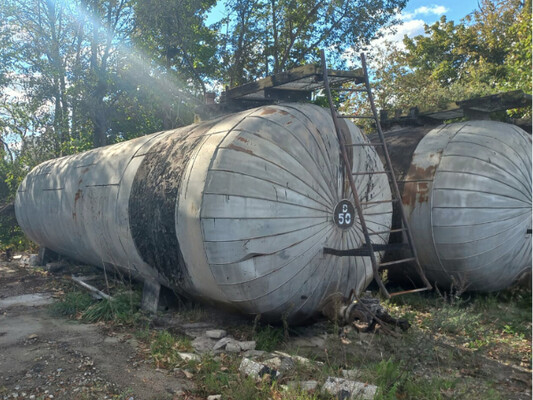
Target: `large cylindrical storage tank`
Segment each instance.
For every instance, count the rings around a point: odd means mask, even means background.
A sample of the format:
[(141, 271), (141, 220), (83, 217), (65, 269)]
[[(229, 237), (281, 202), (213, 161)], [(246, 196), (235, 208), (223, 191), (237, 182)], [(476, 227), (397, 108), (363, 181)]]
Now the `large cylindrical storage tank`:
[(456, 286), (466, 290), (493, 291), (507, 288), (524, 272), (531, 269), (532, 260), (531, 233), (531, 136), (517, 126), (493, 121), (470, 121), (439, 126), (425, 134), (423, 128), (404, 129), (400, 132), (387, 134), (387, 142), (392, 151), (393, 162), (403, 184), (402, 200), (410, 223), (420, 262), (430, 282), (445, 287)]
[[(248, 314), (259, 314), (268, 319), (286, 318), (292, 323), (304, 320), (316, 314), (327, 297), (338, 293), (347, 296), (352, 288), (361, 293), (373, 277), (369, 258), (338, 257), (322, 253), (324, 247), (343, 249), (360, 247), (364, 243), (359, 224), (340, 226), (334, 221), (333, 212), (338, 203), (346, 197), (346, 182), (339, 155), (339, 145), (329, 112), (316, 106), (292, 104), (280, 106), (266, 106), (175, 130), (158, 133), (80, 154), (45, 162), (30, 172), (18, 190), (15, 207), (20, 226), (32, 240), (58, 253), (98, 266), (113, 265), (158, 282), (188, 296), (231, 307)], [(362, 199), (390, 200), (389, 184), (383, 174), (358, 176), (356, 183)], [(389, 202), (365, 207), (369, 229), (380, 232), (390, 227), (392, 211)], [(376, 152), (370, 146), (355, 146), (351, 149), (355, 170), (362, 171), (383, 170)], [(353, 124), (347, 123), (346, 140), (351, 143), (363, 143), (366, 139)], [(387, 243), (388, 235), (376, 237), (376, 243)]]

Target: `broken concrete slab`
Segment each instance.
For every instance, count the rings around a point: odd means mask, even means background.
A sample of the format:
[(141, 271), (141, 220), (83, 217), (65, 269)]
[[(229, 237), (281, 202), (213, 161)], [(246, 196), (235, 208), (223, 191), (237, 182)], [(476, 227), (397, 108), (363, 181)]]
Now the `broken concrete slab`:
[(262, 350), (248, 350), (244, 352), (244, 356), (248, 358), (257, 358), (262, 356), (267, 353), (266, 352)]
[(196, 354), (183, 352), (178, 352), (178, 355), (185, 361), (200, 361), (201, 357)]
[(318, 387), (318, 382), (314, 380), (311, 380), (307, 381), (291, 381), (287, 382), (287, 387), (290, 389), (300, 389), (304, 391), (310, 392), (316, 390)]
[(191, 342), (192, 347), (199, 353), (206, 353), (211, 351), (214, 350), (214, 346), (216, 342), (214, 339), (211, 339), (205, 336), (200, 336), (196, 338)]
[(215, 343), (212, 349), (215, 350), (220, 350), (225, 348), (227, 344), (233, 341), (234, 339), (226, 337), (219, 340), (219, 341)]
[(291, 359), (293, 358), (281, 357), (274, 357), (265, 361), (264, 360), (264, 364), (273, 369), (277, 370), (281, 373), (287, 373), (285, 372), (292, 370), (295, 366), (295, 362)]
[(208, 330), (205, 332), (205, 336), (212, 339), (219, 339), (223, 338), (227, 336), (227, 332), (225, 330), (221, 329), (211, 329), (213, 330)]
[(241, 341), (239, 342), (238, 342), (240, 347), (242, 351), (246, 351), (255, 350), (256, 346), (256, 342), (254, 341)]
[(322, 391), (343, 399), (351, 399), (370, 400), (374, 399), (377, 390), (377, 386), (360, 382), (348, 380), (343, 378), (332, 377), (328, 377), (326, 381), (322, 387)]
[(235, 341), (230, 341), (230, 342), (226, 344), (225, 349), (226, 352), (237, 353), (241, 351), (242, 350), (240, 345), (239, 342)]
[(264, 376), (268, 374), (274, 379), (279, 376), (279, 372), (271, 368), (266, 365), (249, 359), (245, 357), (243, 358), (239, 367), (239, 370), (244, 376), (251, 377), (257, 380), (261, 380)]

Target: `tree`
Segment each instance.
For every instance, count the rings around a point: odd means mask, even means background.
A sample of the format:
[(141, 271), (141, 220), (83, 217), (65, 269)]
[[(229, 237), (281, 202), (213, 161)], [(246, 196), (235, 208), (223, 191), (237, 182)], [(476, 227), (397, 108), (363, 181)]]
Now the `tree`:
[(404, 39), (405, 49), (390, 47), (374, 56), (372, 68), (376, 73), (376, 91), (379, 107), (385, 109), (407, 109), (416, 105), (423, 111), (435, 110), (445, 108), (452, 102), (517, 89), (531, 93), (531, 1), (523, 2), (519, 0), (483, 0), (480, 4), (480, 8), (466, 17), (458, 24), (443, 17), (431, 26), (426, 25), (424, 35)]
[(221, 56), (228, 67), (231, 85), (241, 84), (272, 73), (277, 73), (305, 63), (318, 61), (320, 48), (334, 49), (332, 61), (337, 65), (341, 65), (346, 51), (353, 48), (359, 49), (375, 37), (381, 27), (395, 22), (394, 17), (407, 3), (403, 0), (372, 1), (368, 0), (341, 0), (333, 2), (320, 0), (230, 0), (226, 4), (229, 17), (225, 22), (226, 32), (222, 34), (224, 44)]
[(181, 1), (169, 0), (138, 0), (134, 2), (135, 18), (135, 43), (151, 57), (155, 68), (163, 68), (168, 73), (175, 73), (191, 92), (199, 91), (204, 95), (206, 91), (206, 81), (216, 74), (218, 62), (216, 57), (217, 43), (216, 32), (205, 25), (206, 14), (215, 4), (217, 0), (185, 0)]

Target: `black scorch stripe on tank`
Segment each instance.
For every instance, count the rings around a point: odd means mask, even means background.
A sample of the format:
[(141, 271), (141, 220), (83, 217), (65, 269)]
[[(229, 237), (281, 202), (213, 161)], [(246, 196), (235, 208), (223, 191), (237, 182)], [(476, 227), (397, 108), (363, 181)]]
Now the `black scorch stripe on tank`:
[(173, 287), (182, 289), (184, 293), (193, 294), (194, 290), (177, 237), (175, 212), (185, 169), (195, 150), (204, 137), (203, 134), (214, 124), (205, 123), (188, 130), (177, 130), (175, 134), (171, 134), (159, 140), (149, 149), (136, 173), (132, 186), (129, 202), (129, 223), (135, 245), (143, 260), (158, 271)]

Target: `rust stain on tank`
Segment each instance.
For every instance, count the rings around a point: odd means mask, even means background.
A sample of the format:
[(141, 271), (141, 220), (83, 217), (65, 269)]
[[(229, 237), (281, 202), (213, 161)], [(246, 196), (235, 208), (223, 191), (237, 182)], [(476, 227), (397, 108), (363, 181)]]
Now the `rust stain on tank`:
[(273, 108), (267, 107), (269, 108), (265, 108), (264, 111), (261, 112), (261, 115), (270, 115), (275, 113), (278, 112), (283, 115), (287, 115), (289, 114), (288, 112), (284, 110), (280, 110)]
[(78, 200), (81, 198), (82, 194), (82, 190), (80, 188), (75, 194), (74, 203), (75, 203), (74, 205), (76, 206)]
[[(78, 200), (82, 197), (82, 191), (81, 189), (77, 189), (79, 190), (75, 193), (74, 204), (74, 209), (76, 208)], [(76, 219), (78, 213), (74, 212), (72, 214), (73, 219)]]
[(430, 190), (428, 181), (432, 181), (436, 171), (436, 167), (435, 165), (425, 168), (419, 167), (413, 163), (409, 170), (403, 191), (402, 202), (405, 206), (414, 206), (417, 202), (421, 204), (429, 201), (429, 192)]
[(276, 109), (268, 107), (269, 108), (265, 108), (264, 111), (261, 112), (261, 115), (270, 115), (276, 113), (277, 111)]
[(238, 151), (244, 152), (252, 155), (254, 154), (251, 150), (247, 149), (244, 148), (233, 144), (231, 144), (227, 146), (230, 150), (231, 149)]

